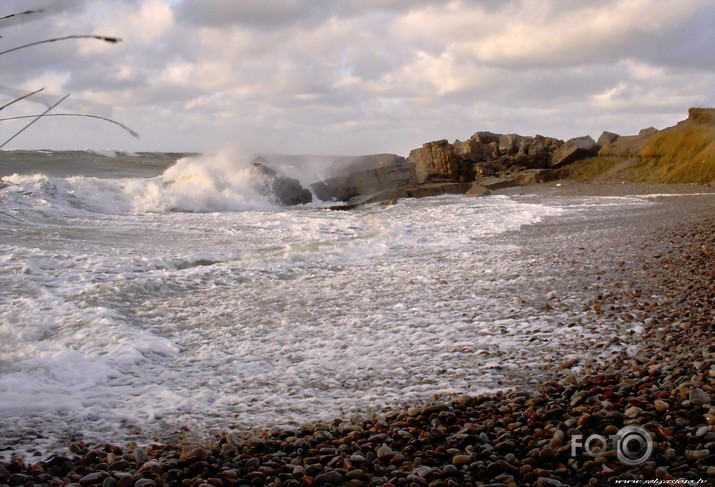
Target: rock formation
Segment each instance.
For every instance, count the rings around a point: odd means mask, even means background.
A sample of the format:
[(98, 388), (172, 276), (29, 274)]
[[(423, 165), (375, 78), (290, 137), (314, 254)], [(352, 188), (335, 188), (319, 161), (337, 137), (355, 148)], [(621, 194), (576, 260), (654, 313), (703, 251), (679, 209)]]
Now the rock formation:
[[(465, 156), (458, 153), (454, 146), (446, 140), (439, 140), (423, 144), (422, 148), (411, 151), (407, 159), (410, 162), (415, 165), (416, 176), (419, 183), (423, 183), (437, 179), (443, 179), (457, 181), (465, 181), (472, 177), (471, 173), (473, 170), (465, 161)], [(470, 148), (459, 147), (465, 152), (470, 152)]]
[(259, 159), (254, 162), (252, 167), (253, 185), (257, 192), (269, 197), (280, 204), (290, 206), (309, 203), (313, 200), (310, 190), (303, 188), (301, 184), (297, 180), (280, 175), (273, 169), (265, 165), (265, 161)]
[(421, 183), (432, 181), (452, 181), (467, 182), (482, 178), (519, 170), (550, 167), (553, 153), (564, 144), (561, 140), (537, 135), (532, 137), (515, 134), (497, 134), (489, 132), (477, 132), (467, 141), (456, 140), (452, 145), (445, 140), (424, 143), (422, 147), (411, 151), (407, 159), (415, 165), (417, 180)]
[(385, 154), (352, 159), (341, 165), (341, 174), (312, 185), (312, 189), (320, 199), (348, 202), (339, 209), (349, 209), (361, 204), (395, 200), (406, 197), (420, 197), (451, 193), (467, 194), (471, 196), (487, 194), (491, 191), (517, 184), (538, 183), (565, 176), (564, 166), (597, 156), (621, 160), (668, 160), (667, 141), (685, 133), (699, 144), (690, 144), (698, 149), (692, 157), (701, 173), (698, 180), (709, 181), (715, 176), (715, 163), (712, 159), (715, 121), (715, 109), (694, 109), (689, 110), (689, 119), (672, 128), (659, 131), (653, 127), (641, 130), (638, 135), (624, 136), (604, 131), (596, 142), (589, 136), (578, 137), (565, 141), (539, 135), (527, 136), (479, 131), (466, 140), (450, 143), (445, 139), (425, 143), (419, 148), (412, 150), (407, 158)]
[(406, 161), (404, 157), (391, 154), (378, 154), (358, 157), (337, 162), (331, 169), (332, 173), (338, 175), (310, 185), (318, 198), (324, 201), (346, 201), (358, 195), (366, 195), (380, 192), (384, 190), (391, 190), (412, 187), (417, 183), (414, 165)]
[(571, 139), (556, 150), (553, 155), (550, 166), (556, 168), (597, 154), (597, 143), (589, 136), (584, 136)]
[(604, 131), (598, 139), (597, 144), (599, 149), (613, 143), (620, 138), (620, 135), (610, 132)]

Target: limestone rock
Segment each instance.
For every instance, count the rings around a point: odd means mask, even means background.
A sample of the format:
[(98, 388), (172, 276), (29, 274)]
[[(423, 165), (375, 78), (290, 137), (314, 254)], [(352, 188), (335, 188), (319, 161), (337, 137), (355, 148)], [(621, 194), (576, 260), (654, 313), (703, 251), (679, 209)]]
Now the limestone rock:
[(427, 184), (419, 185), (407, 190), (407, 194), (409, 197), (418, 198), (444, 195), (445, 194), (464, 194), (472, 187), (472, 183), (429, 183)]
[(495, 177), (487, 177), (489, 178), (478, 179), (475, 183), (485, 188), (490, 190), (494, 190), (516, 186), (518, 184), (512, 179), (501, 178)]
[(523, 140), (522, 136), (515, 134), (509, 134), (500, 136), (499, 141), (499, 149), (502, 154), (516, 154)]
[(641, 137), (646, 136), (650, 136), (655, 134), (658, 133), (658, 129), (657, 129), (653, 127), (649, 127), (640, 130), (638, 136)]
[(598, 139), (597, 144), (598, 148), (602, 148), (606, 146), (615, 142), (621, 136), (612, 132), (604, 131)]
[(484, 131), (479, 131), (472, 135), (470, 139), (474, 141), (479, 142), (485, 145), (495, 144), (495, 147), (498, 148), (500, 137), (503, 135), (490, 132)]
[(359, 195), (369, 195), (382, 191), (410, 187), (417, 183), (417, 179), (414, 165), (402, 157), (390, 154), (381, 154), (369, 156), (363, 156), (341, 162), (337, 168), (332, 168), (332, 172), (340, 175), (312, 184), (310, 187), (319, 199), (326, 201), (334, 200), (341, 201), (347, 201)]
[(590, 156), (595, 155), (597, 148), (596, 143), (589, 135), (575, 138), (569, 140), (554, 152), (550, 165), (553, 167), (559, 167)]
[(486, 144), (478, 140), (470, 139), (466, 141), (462, 141), (456, 140), (453, 145), (455, 153), (464, 160), (475, 161), (488, 161), (493, 160), (499, 157), (499, 152), (497, 144), (493, 142)]
[(552, 153), (564, 143), (560, 140), (537, 135), (533, 137), (521, 137), (517, 153), (514, 156), (514, 163), (520, 166), (528, 168), (543, 168), (548, 167), (552, 157)]
[(389, 189), (366, 195), (359, 195), (352, 198), (343, 204), (333, 206), (329, 209), (338, 210), (350, 210), (362, 205), (383, 202), (393, 202), (403, 198), (420, 198), (444, 195), (445, 194), (465, 194), (473, 187), (473, 183), (465, 183), (448, 182), (444, 183), (430, 183), (418, 185), (409, 188)]
[(457, 152), (452, 144), (449, 144), (447, 140), (440, 140), (423, 144), (422, 148), (412, 150), (408, 156), (407, 160), (414, 164), (418, 183), (423, 183), (436, 178), (457, 181), (464, 181), (469, 180), (472, 170), (472, 165), (464, 164), (464, 160)]
[(294, 205), (310, 203), (313, 199), (310, 190), (303, 188), (298, 180), (279, 175), (275, 170), (265, 165), (260, 159), (253, 163), (252, 170), (254, 188), (261, 194), (265, 195), (273, 199), (280, 204), (293, 206)]
[(516, 184), (521, 185), (541, 183), (553, 180), (557, 178), (553, 170), (547, 169), (528, 169), (519, 172), (513, 173), (509, 176), (515, 181)]
[(488, 188), (474, 182), (471, 187), (465, 194), (465, 196), (470, 197), (477, 197), (486, 196), (492, 193)]

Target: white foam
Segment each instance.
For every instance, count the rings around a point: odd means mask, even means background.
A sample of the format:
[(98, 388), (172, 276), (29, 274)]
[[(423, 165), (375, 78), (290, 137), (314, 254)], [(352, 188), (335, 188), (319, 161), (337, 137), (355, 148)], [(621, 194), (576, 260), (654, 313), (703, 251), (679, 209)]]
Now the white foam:
[[(228, 428), (286, 425), (392, 407), (403, 401), (429, 400), (435, 395), (490, 390), (532, 370), (535, 355), (544, 359), (611, 333), (573, 317), (555, 315), (519, 304), (519, 293), (545, 295), (520, 276), (535, 263), (521, 257), (519, 243), (505, 237), (524, 226), (582, 209), (564, 209), (498, 196), (475, 199), (452, 196), (402, 201), (391, 207), (367, 207), (349, 212), (334, 212), (311, 206), (286, 209), (273, 207), (205, 213), (167, 212), (170, 207), (199, 211), (252, 204), (238, 188), (244, 177), (220, 161), (184, 160), (160, 179), (144, 183), (156, 193), (142, 195), (138, 181), (110, 180), (105, 187), (85, 178), (56, 181), (43, 193), (43, 178), (11, 179), (13, 187), (2, 190), (16, 219), (0, 219), (5, 231), (0, 236), (0, 417), (7, 426), (0, 443), (32, 429), (54, 437), (75, 433), (96, 440), (151, 439), (188, 427), (197, 434)], [(49, 226), (32, 216), (38, 207), (52, 208), (64, 211), (63, 224)], [(50, 203), (20, 205), (23, 190)], [(70, 201), (70, 195), (83, 202), (81, 209), (55, 202)], [(102, 213), (86, 209), (120, 207), (125, 209)], [(66, 196), (51, 199), (56, 190)]]
[(80, 176), (65, 178), (50, 177), (42, 174), (26, 175), (11, 175), (1, 180), (10, 186), (3, 188), (2, 200), (11, 208), (15, 205), (48, 211), (47, 216), (59, 218), (85, 211), (106, 213), (197, 212), (236, 211), (256, 209), (274, 209), (275, 205), (267, 196), (257, 193), (252, 184), (252, 177), (247, 158), (225, 153), (180, 159), (159, 177), (151, 179), (139, 178), (112, 179)]

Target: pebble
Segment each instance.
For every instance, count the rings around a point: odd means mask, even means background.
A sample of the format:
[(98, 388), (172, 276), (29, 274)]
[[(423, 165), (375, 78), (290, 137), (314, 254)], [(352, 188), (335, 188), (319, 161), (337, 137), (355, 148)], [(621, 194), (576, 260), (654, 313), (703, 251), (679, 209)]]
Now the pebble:
[(343, 480), (343, 476), (341, 473), (333, 470), (327, 472), (319, 474), (315, 478), (315, 484), (318, 486), (327, 485), (325, 484), (340, 485)]
[(643, 411), (644, 410), (639, 407), (634, 406), (629, 408), (624, 412), (624, 416), (628, 418), (635, 418), (641, 415)]
[(706, 449), (703, 449), (699, 450), (686, 450), (684, 454), (685, 458), (688, 460), (698, 460), (706, 457), (710, 454), (710, 450)]
[(658, 399), (654, 401), (654, 406), (657, 412), (664, 412), (670, 409), (670, 405), (666, 402), (662, 400)]
[(700, 406), (704, 404), (709, 404), (711, 400), (709, 394), (701, 389), (697, 388), (690, 391), (689, 396), (689, 401), (696, 406)]
[[(239, 435), (229, 432), (202, 446), (153, 445), (149, 447), (101, 445), (88, 446), (75, 440), (67, 446), (74, 457), (54, 457), (30, 464), (19, 458), (0, 460), (0, 485), (59, 485), (118, 487), (255, 485), (280, 487), (329, 486), (364, 487), (377, 486), (458, 487), (464, 485), (520, 486), (613, 485), (613, 478), (674, 480), (679, 478), (715, 477), (715, 431), (715, 408), (710, 404), (715, 385), (712, 377), (715, 344), (709, 310), (715, 308), (715, 283), (707, 277), (715, 274), (715, 220), (667, 237), (681, 248), (681, 252), (663, 252), (657, 263), (650, 262), (652, 277), (638, 281), (639, 291), (623, 298), (605, 293), (606, 273), (599, 285), (601, 314), (593, 317), (607, 320), (606, 311), (617, 317), (619, 307), (643, 322), (638, 354), (619, 353), (604, 361), (582, 359), (569, 382), (559, 377), (519, 389), (455, 398), (454, 402), (437, 402), (351, 422), (338, 420), (324, 425), (306, 425), (284, 434)], [(581, 435), (581, 446), (589, 434), (613, 435), (625, 425), (642, 426), (654, 436), (653, 456), (640, 466), (621, 465), (613, 448), (595, 458), (578, 449), (575, 435)], [(582, 353), (606, 353), (607, 348), (589, 342)], [(553, 306), (569, 298), (560, 293)], [(565, 359), (544, 366), (551, 370)], [(705, 247), (690, 247), (693, 241)]]
[(149, 458), (147, 454), (145, 449), (141, 447), (138, 447), (134, 449), (133, 455), (136, 463), (140, 465), (148, 461)]
[(377, 458), (383, 460), (392, 458), (396, 453), (387, 445), (383, 444), (382, 446), (377, 449)]
[(473, 458), (469, 455), (459, 454), (460, 455), (455, 455), (452, 459), (452, 464), (455, 466), (459, 466), (471, 463), (472, 459)]

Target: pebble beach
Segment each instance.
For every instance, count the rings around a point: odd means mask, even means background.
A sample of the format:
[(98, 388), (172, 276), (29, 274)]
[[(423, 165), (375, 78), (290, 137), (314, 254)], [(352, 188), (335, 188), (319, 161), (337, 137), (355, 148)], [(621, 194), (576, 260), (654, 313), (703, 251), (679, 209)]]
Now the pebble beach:
[[(578, 198), (583, 194), (617, 196), (650, 194), (649, 199), (661, 203), (632, 213), (584, 224), (537, 223), (520, 232), (520, 238), (536, 264), (528, 279), (545, 291), (522, 306), (576, 313), (592, 327), (605, 326), (624, 334), (604, 334), (602, 342), (590, 340), (545, 360), (533, 356), (534, 367), (495, 393), (456, 396), (365, 415), (306, 425), (291, 430), (243, 431), (230, 429), (210, 440), (194, 441), (191, 435), (177, 434), (174, 444), (117, 444), (110, 438), (100, 443), (68, 438), (68, 452), (48, 457), (8, 457), (0, 444), (0, 485), (157, 486), (416, 486), (423, 487), (462, 486), (689, 485), (714, 486), (715, 470), (715, 345), (713, 334), (715, 299), (715, 222), (713, 189), (695, 186), (659, 187), (630, 184), (584, 185), (562, 182), (504, 190), (515, 198)], [(633, 445), (618, 443), (625, 431), (638, 433)], [(548, 252), (555, 239), (575, 242), (571, 247), (559, 245), (559, 252)]]

